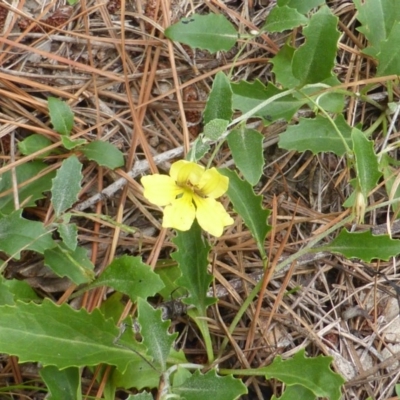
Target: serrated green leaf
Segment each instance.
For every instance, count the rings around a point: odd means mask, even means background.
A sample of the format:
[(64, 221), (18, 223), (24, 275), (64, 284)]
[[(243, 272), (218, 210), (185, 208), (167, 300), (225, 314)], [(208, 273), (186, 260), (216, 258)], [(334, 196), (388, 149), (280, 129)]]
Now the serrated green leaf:
[(372, 259), (378, 259), (388, 261), (390, 257), (397, 256), (400, 252), (400, 240), (391, 239), (389, 235), (373, 235), (370, 231), (349, 233), (346, 229), (343, 229), (337, 237), (332, 242), (325, 246), (319, 247), (314, 250), (321, 249), (320, 251), (327, 251), (341, 254), (348, 258), (358, 258), (366, 262), (371, 262)]
[(105, 320), (102, 314), (96, 308), (90, 315), (85, 309), (75, 310), (66, 304), (59, 306), (46, 299), (42, 304), (28, 303), (18, 303), (13, 306), (0, 306), (0, 352), (18, 356), (21, 363), (28, 362), (41, 362), (42, 366), (53, 365), (60, 369), (75, 367), (93, 366), (103, 363), (117, 366), (120, 370), (124, 371), (128, 364), (134, 360), (144, 363), (140, 356), (128, 349), (114, 344), (118, 334), (118, 330), (112, 320)]
[(264, 246), (264, 242), (267, 234), (271, 229), (271, 226), (267, 223), (270, 213), (270, 211), (263, 208), (262, 203), (263, 197), (255, 195), (253, 189), (249, 183), (240, 179), (236, 172), (226, 169), (221, 169), (218, 171), (229, 178), (229, 187), (227, 193), (228, 196), (231, 201), (236, 212), (243, 218), (244, 222), (249, 229), (253, 237), (256, 241), (258, 248), (262, 256), (266, 257)]
[[(279, 142), (279, 147), (289, 150), (295, 150), (301, 152), (309, 150), (316, 154), (322, 152), (332, 152), (340, 157), (346, 152), (346, 148), (341, 138), (327, 118), (318, 115), (315, 119), (307, 118), (300, 118), (299, 123), (288, 127), (286, 131), (280, 135)], [(351, 133), (351, 128), (347, 123), (342, 115), (338, 115), (334, 121), (349, 147), (352, 148)]]
[(61, 139), (61, 141), (63, 145), (67, 150), (71, 150), (83, 145), (87, 142), (85, 139), (70, 139), (70, 138), (66, 136), (62, 136)]
[(331, 357), (320, 356), (311, 358), (305, 358), (305, 350), (303, 349), (294, 355), (292, 359), (282, 360), (281, 356), (275, 357), (273, 363), (266, 367), (260, 368), (265, 374), (265, 379), (270, 379), (274, 378), (283, 382), (289, 386), (294, 385), (300, 385), (312, 391), (316, 397), (323, 397), (332, 400), (340, 400), (341, 396), (341, 387), (345, 381), (339, 374), (335, 373), (329, 368), (333, 358)]
[(40, 374), (49, 391), (49, 395), (45, 399), (52, 400), (57, 400), (61, 399), (66, 400), (78, 400), (82, 399), (81, 380), (81, 375), (79, 369), (74, 367), (68, 368), (61, 371), (53, 366), (48, 366), (41, 369)]
[[(165, 287), (157, 292), (166, 301), (170, 301), (180, 297), (184, 297), (187, 293), (183, 288), (180, 288), (176, 282), (179, 277), (181, 276), (181, 272), (178, 265), (173, 261), (174, 265), (168, 265), (162, 266), (162, 260), (158, 260), (155, 272), (159, 275), (165, 286)], [(159, 264), (161, 266), (158, 268)]]
[(400, 22), (397, 22), (393, 27), (387, 39), (380, 43), (380, 51), (377, 55), (378, 61), (379, 63), (377, 71), (377, 76), (396, 75), (400, 75), (400, 56), (399, 52), (392, 50), (397, 49), (400, 45)]
[(340, 34), (337, 28), (338, 18), (333, 15), (328, 7), (323, 7), (311, 17), (310, 22), (303, 30), (306, 41), (295, 51), (292, 64), (293, 74), (300, 82), (302, 86), (307, 84), (318, 83), (323, 81), (332, 75), (332, 69), (334, 65), (337, 49), (337, 45)]
[(156, 310), (148, 304), (145, 300), (138, 298), (138, 321), (141, 327), (141, 334), (143, 338), (142, 343), (146, 346), (148, 355), (152, 357), (155, 367), (162, 372), (166, 371), (167, 359), (170, 353), (178, 333), (169, 334), (168, 330), (171, 324), (171, 320), (163, 321), (161, 317), (161, 310)]
[(206, 105), (203, 118), (206, 125), (211, 121), (216, 119), (220, 119), (230, 121), (232, 117), (233, 113), (232, 100), (232, 91), (230, 82), (227, 76), (222, 72), (218, 72), (215, 77)]
[[(18, 148), (23, 155), (30, 155), (51, 145), (52, 141), (46, 137), (42, 135), (38, 134), (34, 134), (29, 136), (25, 139), (18, 143)], [(40, 158), (46, 157), (50, 152), (49, 150), (48, 152), (41, 154)]]
[(73, 251), (76, 249), (78, 242), (78, 229), (76, 224), (71, 224), (61, 223), (57, 225), (57, 230), (66, 247)]
[[(232, 83), (231, 85), (233, 93), (233, 108), (239, 110), (243, 113), (250, 111), (260, 104), (278, 94), (284, 92), (270, 83), (266, 86), (257, 79), (253, 82), (242, 81), (238, 83)], [(281, 119), (288, 121), (292, 118), (295, 113), (307, 100), (298, 100), (291, 95), (287, 95), (276, 100), (268, 104), (256, 112), (253, 116), (259, 116), (269, 123)]]
[(305, 14), (309, 12), (312, 8), (314, 8), (323, 4), (325, 4), (325, 0), (277, 0), (277, 5), (281, 7), (285, 6), (296, 9), (299, 13)]
[(113, 145), (109, 143), (101, 141), (93, 141), (86, 145), (81, 147), (80, 149), (85, 155), (89, 160), (95, 161), (98, 165), (105, 166), (110, 169), (114, 169), (120, 167), (124, 165), (124, 158), (122, 153)]
[(227, 137), (227, 141), (237, 168), (241, 171), (244, 177), (252, 186), (256, 185), (262, 176), (264, 163), (263, 150), (262, 141), (263, 143), (263, 135), (257, 131), (252, 129), (248, 129), (243, 125), (237, 129), (233, 130)]
[(300, 385), (295, 385), (291, 386), (287, 386), (287, 387), (282, 395), (278, 398), (273, 395), (271, 399), (272, 400), (292, 400), (296, 399), (307, 400), (315, 400), (315, 396), (313, 392), (310, 390)]
[(204, 127), (204, 129), (203, 133), (206, 138), (210, 140), (216, 141), (220, 139), (222, 135), (226, 132), (229, 122), (230, 121), (219, 119), (214, 119), (207, 123)]
[[(31, 183), (25, 184), (18, 189), (19, 202), (25, 207), (33, 207), (36, 205), (36, 201), (46, 197), (43, 193), (51, 189), (51, 180), (55, 175), (55, 171), (52, 171), (41, 177), (37, 176), (49, 166), (41, 161), (34, 161), (32, 162), (28, 162), (16, 167), (15, 170), (18, 184), (21, 184), (35, 177), (36, 177)], [(0, 198), (0, 212), (3, 214), (9, 214), (15, 211), (14, 199), (12, 191), (12, 178), (11, 171), (7, 171), (0, 176), (0, 193), (3, 193), (9, 190), (11, 194), (1, 197)]]
[(5, 216), (0, 216), (0, 250), (18, 260), (20, 259), (20, 252), (23, 250), (32, 250), (42, 254), (47, 249), (51, 248), (56, 245), (51, 236), (51, 232), (47, 231), (41, 222), (32, 221), (22, 218), (22, 209), (15, 211), (9, 215)]
[(357, 18), (361, 25), (357, 30), (364, 34), (371, 46), (363, 50), (363, 52), (374, 57), (381, 51), (381, 42), (389, 37), (393, 27), (400, 19), (400, 10), (397, 0), (383, 0), (369, 1), (353, 0), (357, 10)]
[(200, 312), (203, 316), (206, 315), (206, 308), (210, 305), (215, 303), (216, 299), (207, 296), (207, 292), (213, 277), (207, 271), (209, 261), (208, 260), (208, 255), (211, 248), (203, 236), (201, 229), (195, 219), (192, 226), (189, 230), (184, 232), (178, 231), (176, 237), (172, 240), (177, 247), (177, 251), (172, 254), (172, 258), (177, 261), (181, 272), (181, 277), (177, 279), (177, 284), (188, 290), (189, 296), (182, 301), (186, 304), (194, 305)]
[(82, 168), (82, 165), (76, 156), (70, 156), (68, 159), (64, 160), (55, 177), (52, 181), (52, 187), (51, 191), (52, 195), (52, 199), (51, 199), (56, 216), (60, 216), (64, 211), (71, 207), (78, 199), (78, 195), (81, 188), (81, 181), (83, 177), (81, 172)]
[(115, 259), (113, 261), (99, 277), (89, 287), (107, 286), (126, 294), (135, 302), (138, 297), (145, 298), (155, 295), (164, 286), (160, 278), (148, 265), (144, 264), (140, 256), (134, 257), (126, 255)]
[(308, 19), (303, 15), (299, 13), (296, 9), (287, 7), (288, 6), (279, 7), (275, 6), (271, 11), (267, 17), (266, 21), (262, 29), (271, 32), (280, 32), (292, 29), (299, 26), (304, 25), (308, 22)]
[(234, 46), (238, 38), (238, 33), (232, 24), (221, 14), (212, 14), (204, 15), (194, 14), (187, 18), (184, 18), (177, 23), (167, 28), (164, 33), (166, 37), (172, 40), (186, 44), (193, 48), (207, 49), (211, 54), (220, 51), (228, 51)]
[(230, 375), (226, 376), (218, 376), (214, 370), (210, 370), (205, 375), (197, 371), (181, 385), (172, 388), (172, 392), (181, 396), (184, 398), (192, 400), (217, 399), (232, 400), (236, 399), (240, 396), (247, 393), (247, 389), (241, 380), (237, 379)]
[(44, 251), (44, 263), (56, 274), (61, 277), (67, 277), (77, 285), (90, 282), (95, 278), (94, 270), (94, 266), (88, 257), (86, 249), (78, 247), (73, 251), (66, 247), (63, 243), (59, 243), (56, 247)]
[(48, 105), (50, 117), (52, 124), (54, 128), (59, 134), (69, 136), (70, 133), (73, 127), (74, 119), (74, 115), (68, 104), (61, 100), (53, 97), (48, 97)]
[(374, 149), (374, 142), (367, 139), (364, 133), (357, 129), (353, 128), (351, 135), (353, 143), (353, 149), (356, 161), (355, 166), (359, 187), (365, 199), (375, 187), (382, 174), (379, 169), (378, 161)]

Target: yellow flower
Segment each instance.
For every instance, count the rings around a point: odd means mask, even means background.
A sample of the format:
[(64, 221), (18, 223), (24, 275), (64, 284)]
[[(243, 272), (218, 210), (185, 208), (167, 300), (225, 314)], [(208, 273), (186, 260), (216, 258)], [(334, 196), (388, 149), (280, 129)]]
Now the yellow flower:
[(215, 168), (207, 169), (197, 164), (185, 160), (181, 160), (171, 165), (170, 176), (157, 174), (142, 177), (141, 182), (144, 188), (144, 197), (154, 204), (160, 206), (165, 206), (162, 226), (166, 228), (173, 228), (183, 231), (189, 230), (196, 217), (198, 222), (202, 229), (217, 237), (221, 236), (225, 226), (233, 224), (233, 220), (221, 204), (215, 200), (227, 191), (229, 183), (229, 179), (218, 172)]

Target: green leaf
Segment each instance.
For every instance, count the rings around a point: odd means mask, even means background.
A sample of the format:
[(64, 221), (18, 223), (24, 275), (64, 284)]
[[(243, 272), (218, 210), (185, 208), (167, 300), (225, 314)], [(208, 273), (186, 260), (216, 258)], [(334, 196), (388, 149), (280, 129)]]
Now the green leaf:
[(230, 121), (219, 119), (214, 119), (209, 122), (204, 126), (204, 130), (203, 134), (207, 139), (215, 141), (220, 139), (222, 135), (226, 132), (229, 122)]
[(142, 392), (135, 395), (131, 395), (125, 400), (154, 400), (154, 399), (151, 393), (146, 392)]
[[(358, 12), (356, 15), (361, 25), (358, 29), (368, 40), (370, 45), (371, 46), (363, 50), (363, 52), (374, 57), (381, 51), (381, 42), (389, 37), (394, 25), (400, 20), (400, 9), (397, 0), (386, 0), (368, 1), (354, 0), (354, 3)], [(392, 53), (396, 53), (393, 50)]]
[(247, 393), (247, 389), (241, 380), (237, 379), (230, 375), (226, 376), (218, 376), (214, 370), (210, 370), (205, 375), (197, 371), (181, 385), (172, 388), (172, 392), (179, 395), (184, 398), (192, 400), (218, 399), (231, 400), (237, 399), (240, 396)]
[(162, 372), (166, 371), (167, 359), (173, 348), (173, 345), (178, 333), (170, 334), (168, 331), (172, 321), (163, 321), (161, 317), (161, 310), (156, 310), (148, 304), (145, 300), (138, 298), (138, 321), (141, 327), (141, 334), (143, 338), (142, 343), (147, 347), (147, 354), (151, 356), (156, 368)]
[(296, 9), (285, 6), (281, 7), (274, 7), (269, 14), (263, 27), (261, 29), (270, 32), (281, 32), (285, 30), (289, 30), (305, 24), (308, 22), (308, 19), (303, 15), (299, 13)]
[(304, 14), (308, 13), (311, 9), (326, 3), (325, 2), (325, 0), (278, 0), (277, 5), (281, 7), (286, 6), (296, 9), (299, 13)]
[(399, 48), (400, 44), (400, 38), (399, 40), (400, 30), (400, 22), (397, 22), (394, 26), (387, 39), (381, 42), (380, 51), (377, 56), (379, 64), (377, 71), (377, 76), (396, 75), (400, 75), (400, 56), (399, 52), (392, 50)]
[[(46, 197), (43, 193), (51, 189), (51, 180), (55, 175), (55, 171), (52, 171), (40, 177), (38, 175), (49, 166), (41, 161), (34, 161), (32, 162), (28, 162), (16, 167), (15, 170), (18, 184), (20, 184), (34, 178), (29, 184), (26, 184), (18, 188), (18, 192), (19, 202), (25, 207), (33, 207), (36, 205), (36, 201)], [(9, 214), (15, 211), (14, 199), (12, 191), (12, 178), (11, 171), (7, 171), (1, 175), (0, 184), (0, 194), (10, 190), (10, 194), (0, 197), (0, 212), (3, 214)]]
[(59, 134), (69, 136), (70, 133), (73, 127), (74, 119), (74, 115), (68, 104), (58, 99), (59, 98), (49, 97), (48, 100), (48, 105), (51, 122), (54, 128)]
[(333, 358), (331, 357), (320, 356), (311, 358), (305, 358), (305, 350), (301, 349), (292, 359), (282, 360), (281, 356), (276, 356), (272, 364), (268, 366), (258, 369), (265, 373), (265, 378), (270, 379), (274, 378), (280, 380), (289, 386), (296, 385), (300, 385), (308, 389), (313, 392), (315, 397), (323, 397), (332, 400), (340, 400), (341, 396), (341, 387), (345, 381), (339, 374), (335, 373), (329, 368)]
[(53, 366), (48, 366), (40, 370), (40, 374), (49, 391), (49, 395), (45, 399), (52, 400), (57, 400), (61, 399), (66, 400), (78, 400), (82, 399), (81, 381), (79, 369), (74, 367), (68, 368), (61, 371)]
[(0, 297), (9, 292), (12, 296), (13, 300), (12, 302), (3, 302), (0, 300), (0, 305), (10, 304), (8, 305), (14, 304), (14, 301), (22, 301), (24, 302), (37, 301), (41, 299), (26, 281), (22, 281), (17, 279), (0, 279)]
[(101, 166), (105, 166), (110, 169), (114, 169), (120, 167), (124, 165), (124, 158), (122, 153), (113, 145), (109, 143), (102, 141), (94, 141), (80, 148), (80, 149), (85, 155), (88, 159), (94, 161)]
[(359, 187), (365, 199), (367, 198), (370, 193), (375, 187), (382, 174), (379, 170), (379, 164), (374, 149), (374, 142), (367, 139), (364, 133), (354, 127), (351, 134), (353, 145), (353, 149), (356, 161), (355, 166)]
[(221, 169), (218, 171), (229, 178), (229, 186), (227, 194), (232, 203), (235, 210), (243, 219), (245, 224), (249, 229), (257, 244), (259, 250), (262, 256), (266, 257), (264, 246), (264, 242), (267, 234), (271, 229), (271, 226), (266, 222), (270, 214), (269, 210), (264, 209), (262, 205), (263, 197), (255, 195), (253, 189), (249, 183), (240, 179), (236, 172), (226, 169)]
[(227, 136), (227, 141), (233, 157), (235, 164), (242, 173), (245, 179), (253, 186), (257, 184), (262, 176), (264, 163), (263, 150), (262, 141), (263, 143), (263, 135), (257, 131), (252, 129), (248, 129), (243, 125), (238, 129), (234, 130)]
[(59, 306), (45, 299), (41, 305), (30, 303), (18, 303), (13, 306), (0, 306), (0, 352), (18, 356), (21, 363), (28, 362), (40, 362), (44, 366), (53, 365), (60, 369), (75, 367), (93, 366), (103, 363), (116, 366), (123, 371), (131, 361), (137, 360), (143, 362), (140, 356), (128, 349), (114, 344), (115, 340), (118, 336), (118, 330), (111, 319), (106, 320), (97, 308), (90, 315), (85, 309), (75, 310), (66, 304)]
[(7, 281), (1, 276), (0, 277), (0, 306), (7, 305), (14, 305), (15, 301), (14, 300), (14, 295), (6, 284)]
[(204, 157), (204, 155), (208, 153), (211, 147), (210, 148), (209, 140), (205, 139), (203, 135), (199, 135), (199, 136), (192, 144), (192, 146), (189, 152), (186, 157), (186, 160), (189, 160), (195, 162), (200, 160), (200, 159)]
[(232, 102), (232, 91), (230, 82), (227, 76), (222, 72), (218, 72), (215, 77), (206, 105), (203, 118), (206, 125), (211, 121), (215, 119), (220, 119), (230, 121), (232, 117), (233, 113)]
[(328, 245), (313, 249), (316, 251), (326, 251), (341, 254), (348, 258), (358, 258), (366, 262), (369, 262), (373, 259), (378, 259), (388, 261), (390, 257), (397, 256), (400, 252), (400, 240), (391, 239), (389, 235), (373, 235), (370, 231), (349, 233), (346, 229), (343, 229), (337, 237), (330, 243)]
[(295, 51), (295, 48), (286, 43), (280, 49), (276, 56), (272, 58), (271, 62), (273, 65), (272, 71), (276, 77), (276, 81), (286, 88), (294, 88), (300, 85), (300, 81), (294, 76), (292, 66), (292, 62)]
[(42, 223), (21, 218), (22, 210), (20, 209), (7, 216), (0, 217), (0, 250), (18, 260), (20, 259), (20, 252), (23, 250), (32, 250), (37, 252), (43, 254), (46, 249), (52, 248), (55, 244), (51, 237), (51, 232), (47, 231)]
[(310, 390), (300, 385), (295, 385), (291, 386), (287, 386), (287, 387), (282, 395), (279, 399), (273, 395), (271, 399), (272, 400), (292, 400), (296, 399), (307, 400), (315, 400), (315, 396), (313, 392)]
[(57, 224), (57, 230), (64, 243), (66, 247), (73, 251), (76, 249), (78, 242), (78, 229), (76, 224), (59, 223), (61, 224)]
[(91, 288), (95, 287), (104, 286), (112, 287), (116, 290), (126, 294), (135, 302), (138, 297), (145, 298), (155, 295), (158, 291), (162, 289), (164, 285), (159, 277), (148, 265), (144, 264), (140, 256), (134, 257), (126, 255), (115, 259), (113, 261), (99, 277), (90, 286)]
[[(346, 148), (341, 138), (328, 119), (319, 115), (315, 119), (307, 118), (300, 118), (299, 123), (288, 127), (286, 131), (280, 135), (279, 142), (279, 147), (289, 150), (295, 150), (301, 152), (309, 150), (316, 154), (322, 152), (332, 152), (339, 156), (341, 156), (346, 153)], [(335, 125), (339, 130), (350, 148), (352, 147), (351, 134), (351, 128), (347, 123), (342, 115), (338, 115), (334, 121)]]
[(59, 243), (57, 246), (47, 250), (45, 250), (44, 255), (45, 256), (44, 263), (56, 274), (61, 277), (66, 276), (73, 282), (78, 285), (92, 281), (95, 277), (94, 270), (94, 266), (87, 256), (87, 250), (78, 246), (74, 251), (72, 251), (62, 243)]
[[(270, 82), (267, 87), (257, 79), (251, 83), (244, 81), (231, 84), (233, 95), (233, 108), (239, 110), (243, 113), (250, 111), (270, 98), (283, 92), (272, 84)], [(256, 112), (253, 116), (258, 116), (270, 123), (277, 120), (282, 119), (289, 121), (295, 113), (306, 101), (295, 99), (291, 94), (280, 98), (269, 103)]]
[(229, 51), (235, 44), (238, 37), (238, 33), (232, 24), (221, 14), (212, 14), (204, 15), (194, 14), (187, 18), (184, 18), (177, 23), (167, 28), (164, 33), (166, 37), (172, 40), (186, 44), (193, 48), (205, 49), (213, 53), (220, 51)]
[[(18, 143), (18, 148), (23, 155), (30, 155), (51, 145), (52, 141), (46, 137), (42, 135), (38, 134), (34, 134), (29, 136), (25, 139)], [(40, 155), (41, 158), (46, 157), (52, 151), (49, 151)]]
[(177, 251), (172, 254), (172, 258), (178, 262), (181, 273), (181, 277), (177, 279), (177, 284), (187, 289), (190, 295), (182, 301), (186, 304), (194, 305), (204, 317), (206, 314), (206, 308), (210, 305), (215, 303), (216, 299), (207, 296), (207, 292), (213, 277), (207, 271), (209, 261), (208, 258), (210, 247), (205, 239), (202, 235), (202, 232), (196, 220), (195, 220), (190, 230), (184, 232), (178, 231), (176, 237), (172, 240), (177, 247)]
[(67, 150), (71, 150), (83, 145), (88, 142), (84, 139), (70, 139), (70, 138), (66, 136), (62, 136), (61, 139), (61, 141), (63, 145)]
[(136, 360), (136, 361), (129, 363), (126, 369), (122, 374), (120, 370), (115, 370), (112, 375), (112, 382), (116, 387), (128, 389), (133, 388), (139, 390), (158, 387), (160, 379), (160, 373), (156, 370), (150, 365), (142, 360)]
[[(386, 191), (389, 196), (389, 199), (400, 199), (400, 184), (395, 188), (393, 188), (398, 173), (396, 168), (392, 168), (393, 161), (387, 154), (383, 154), (381, 159), (380, 166), (382, 170), (385, 183)], [(400, 203), (395, 203), (391, 206), (396, 218), (400, 210)], [(395, 192), (392, 194), (392, 190)]]
[(82, 172), (81, 174), (82, 165), (76, 156), (72, 156), (65, 160), (64, 160), (55, 177), (52, 181), (52, 202), (56, 216), (60, 216), (63, 212), (72, 206), (78, 199), (78, 195), (81, 189), (81, 181), (83, 177)]
[(337, 45), (340, 34), (336, 28), (338, 20), (331, 12), (328, 7), (323, 7), (311, 17), (310, 22), (303, 30), (306, 41), (295, 52), (293, 58), (292, 67), (294, 76), (299, 80), (302, 86), (307, 84), (318, 83), (323, 81), (332, 75), (332, 69), (334, 65), (337, 49)]
[[(163, 260), (158, 260), (155, 271), (160, 277), (163, 282), (165, 287), (157, 292), (166, 301), (174, 300), (174, 299), (185, 296), (187, 292), (182, 288), (180, 288), (176, 282), (179, 277), (181, 276), (181, 272), (178, 265), (173, 261), (174, 265), (163, 265)], [(169, 259), (169, 264), (171, 261)]]

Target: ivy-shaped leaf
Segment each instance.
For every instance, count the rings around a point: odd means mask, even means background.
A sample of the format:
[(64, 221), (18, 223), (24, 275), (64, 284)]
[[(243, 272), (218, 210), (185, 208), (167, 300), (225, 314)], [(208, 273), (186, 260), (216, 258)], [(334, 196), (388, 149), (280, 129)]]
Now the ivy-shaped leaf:
[(281, 356), (276, 356), (273, 362), (268, 366), (259, 369), (265, 372), (265, 379), (270, 379), (274, 378), (283, 382), (289, 386), (294, 385), (300, 385), (313, 392), (315, 397), (329, 398), (331, 400), (340, 400), (341, 396), (341, 387), (345, 381), (339, 374), (335, 373), (329, 368), (333, 358), (331, 357), (320, 356), (311, 358), (305, 358), (305, 350), (303, 349), (294, 355), (292, 359), (282, 360)]
[(202, 234), (202, 232), (196, 220), (195, 220), (190, 230), (184, 232), (178, 231), (176, 236), (173, 241), (177, 247), (177, 251), (172, 254), (172, 258), (178, 262), (181, 273), (181, 277), (177, 279), (177, 284), (184, 287), (188, 290), (189, 296), (183, 300), (185, 304), (194, 305), (199, 311), (201, 315), (205, 316), (207, 307), (212, 304), (217, 300), (207, 296), (207, 292), (213, 277), (207, 271), (209, 261), (208, 258), (210, 247)]
[(337, 49), (337, 45), (340, 34), (337, 28), (338, 18), (333, 15), (328, 7), (324, 6), (310, 18), (310, 23), (302, 30), (306, 40), (295, 52), (292, 64), (293, 74), (300, 82), (302, 86), (307, 84), (318, 83), (323, 81), (332, 75), (332, 69), (334, 65)]
[(21, 215), (23, 210), (20, 209), (7, 216), (0, 216), (0, 250), (18, 260), (20, 259), (20, 252), (23, 250), (32, 250), (37, 252), (43, 254), (45, 250), (51, 248), (57, 244), (52, 239), (51, 232), (45, 229), (44, 225), (40, 222), (24, 219)]
[(121, 371), (125, 370), (128, 364), (134, 360), (146, 364), (141, 357), (129, 349), (114, 344), (118, 335), (118, 330), (112, 319), (106, 320), (97, 308), (90, 315), (85, 309), (75, 310), (66, 304), (59, 306), (50, 301), (45, 299), (42, 304), (28, 303), (18, 303), (13, 306), (0, 306), (0, 352), (18, 356), (21, 363), (28, 362), (40, 362), (43, 366), (53, 365), (60, 369), (71, 367), (79, 367), (94, 366), (103, 363), (117, 366)]
[(219, 169), (221, 173), (229, 178), (229, 186), (227, 194), (231, 201), (236, 212), (243, 218), (244, 222), (249, 229), (257, 244), (259, 250), (262, 256), (266, 257), (264, 246), (264, 242), (267, 234), (271, 229), (271, 226), (267, 222), (270, 212), (270, 211), (263, 208), (262, 203), (263, 197), (255, 195), (253, 189), (249, 183), (240, 179), (236, 172), (226, 169)]
[(205, 375), (197, 371), (181, 385), (172, 387), (172, 392), (179, 395), (184, 398), (192, 400), (218, 399), (231, 400), (237, 399), (240, 396), (247, 393), (247, 389), (241, 380), (237, 379), (230, 375), (226, 376), (218, 376), (214, 370), (210, 370)]
[(172, 40), (186, 44), (193, 48), (205, 49), (213, 53), (220, 51), (228, 51), (234, 46), (238, 38), (238, 33), (232, 24), (221, 14), (211, 14), (205, 15), (194, 14), (187, 18), (183, 18), (182, 20), (166, 29), (164, 33), (166, 37)]
[(164, 287), (164, 285), (161, 279), (148, 265), (144, 264), (139, 256), (135, 257), (127, 255), (122, 256), (122, 257), (114, 259), (110, 265), (105, 270), (90, 286), (91, 287), (107, 286), (126, 294), (135, 302), (138, 297), (145, 298), (156, 295), (155, 294)]
[(326, 251), (341, 254), (348, 258), (358, 258), (366, 262), (371, 262), (372, 259), (378, 259), (388, 261), (390, 257), (396, 256), (400, 254), (400, 240), (391, 239), (389, 235), (373, 235), (370, 231), (349, 233), (346, 229), (343, 229), (337, 237), (332, 242), (325, 246), (320, 247), (313, 249), (316, 251)]
[(161, 370), (161, 372), (166, 371), (166, 367), (167, 359), (173, 348), (173, 344), (178, 334), (179, 333), (170, 334), (168, 331), (172, 321), (163, 321), (161, 317), (161, 310), (156, 310), (148, 304), (145, 300), (138, 298), (138, 321), (141, 327), (141, 334), (143, 338), (142, 343), (146, 346), (148, 355), (152, 357), (156, 368)]
[[(295, 150), (299, 152), (303, 152), (309, 150), (316, 154), (322, 152), (332, 152), (339, 156), (345, 155), (346, 149), (342, 139), (338, 134), (331, 122), (326, 118), (319, 115), (315, 119), (307, 118), (301, 118), (297, 125), (289, 126), (285, 132), (280, 135), (279, 142), (279, 147), (289, 150)], [(349, 148), (352, 148), (351, 132), (351, 128), (347, 123), (342, 115), (338, 115), (334, 121), (337, 128), (341, 133)]]

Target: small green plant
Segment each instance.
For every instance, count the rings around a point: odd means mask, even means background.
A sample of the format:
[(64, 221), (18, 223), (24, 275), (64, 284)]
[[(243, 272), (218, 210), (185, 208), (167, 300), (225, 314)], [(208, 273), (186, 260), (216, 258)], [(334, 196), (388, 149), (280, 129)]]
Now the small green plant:
[[(300, 108), (312, 111), (314, 116), (301, 118), (280, 134), (279, 146), (284, 149), (317, 154), (329, 151), (345, 159), (348, 169), (352, 171), (352, 192), (343, 205), (352, 209), (351, 214), (311, 240), (304, 248), (276, 266), (277, 272), (308, 252), (326, 251), (369, 262), (374, 259), (386, 260), (400, 253), (400, 241), (369, 232), (349, 232), (344, 228), (347, 223), (363, 221), (365, 212), (388, 205), (397, 214), (399, 201), (398, 180), (393, 173), (396, 162), (388, 154), (399, 145), (396, 141), (377, 151), (373, 138), (373, 131), (380, 125), (388, 136), (392, 133), (385, 128), (391, 107), (378, 104), (368, 96), (372, 83), (359, 93), (347, 91), (333, 72), (339, 37), (338, 20), (322, 0), (299, 1), (278, 1), (260, 32), (277, 32), (302, 27), (305, 41), (296, 48), (286, 43), (271, 61), (277, 82), (266, 85), (258, 80), (233, 82), (231, 76), (220, 72), (215, 77), (204, 114), (204, 130), (194, 142), (186, 159), (173, 164), (170, 175), (145, 176), (142, 180), (145, 198), (164, 208), (164, 226), (177, 229), (172, 257), (179, 269), (178, 277), (163, 279), (138, 257), (126, 255), (113, 260), (98, 277), (85, 249), (78, 244), (78, 229), (72, 218), (85, 215), (72, 210), (82, 186), (82, 157), (111, 169), (123, 166), (123, 154), (110, 144), (98, 140), (87, 144), (84, 140), (70, 138), (74, 116), (67, 104), (55, 98), (48, 98), (49, 112), (54, 129), (60, 134), (63, 147), (69, 153), (56, 171), (50, 169), (40, 158), (49, 154), (49, 142), (34, 134), (20, 144), (20, 151), (26, 155), (36, 154), (35, 161), (16, 167), (17, 182), (28, 182), (19, 188), (19, 199), (23, 207), (32, 207), (50, 191), (55, 220), (46, 225), (23, 217), (23, 208), (16, 210), (10, 190), (12, 186), (11, 171), (5, 172), (0, 183), (0, 192), (10, 193), (0, 198), (0, 250), (10, 259), (20, 259), (22, 251), (30, 250), (43, 256), (45, 264), (58, 276), (67, 277), (79, 287), (73, 297), (96, 287), (106, 286), (115, 290), (114, 294), (92, 313), (38, 298), (21, 286), (11, 286), (9, 281), (1, 280), (0, 329), (0, 352), (19, 356), (20, 362), (41, 362), (41, 375), (52, 398), (82, 399), (80, 368), (108, 365), (111, 376), (106, 398), (112, 399), (117, 388), (134, 388), (142, 393), (130, 395), (130, 399), (153, 399), (149, 389), (158, 388), (159, 399), (236, 399), (248, 392), (240, 377), (257, 376), (282, 381), (287, 387), (281, 399), (313, 399), (320, 397), (339, 400), (344, 379), (331, 370), (332, 357), (306, 357), (303, 349), (286, 361), (277, 356), (269, 366), (239, 370), (214, 367), (216, 360), (207, 318), (207, 309), (218, 300), (207, 295), (213, 278), (208, 269), (211, 245), (204, 235), (204, 230), (217, 237), (234, 221), (216, 200), (226, 192), (235, 212), (240, 215), (257, 244), (264, 270), (268, 269), (268, 257), (265, 247), (265, 239), (272, 228), (267, 221), (271, 211), (262, 207), (262, 197), (255, 194), (253, 187), (259, 182), (265, 165), (262, 134), (246, 125), (250, 118), (257, 118), (267, 125), (279, 120), (290, 122)], [(393, 53), (399, 36), (400, 18), (398, 8), (388, 1), (363, 2), (356, 0), (361, 31), (370, 44), (363, 52), (378, 62), (376, 76), (389, 80), (400, 74), (398, 55)], [(207, 352), (207, 365), (189, 362), (183, 352), (173, 348), (177, 334), (169, 333), (170, 321), (162, 319), (161, 309), (152, 308), (147, 299), (157, 295), (166, 300), (177, 287), (188, 293), (183, 299), (190, 317), (198, 327)], [(237, 43), (238, 32), (223, 15), (191, 15), (164, 31), (169, 39), (212, 52), (228, 50)], [(351, 96), (375, 106), (380, 116), (372, 127), (350, 126), (342, 115), (346, 99)], [(208, 154), (208, 167), (223, 144), (228, 144), (236, 168), (205, 168), (197, 164)], [(136, 319), (126, 318), (123, 333), (118, 325), (121, 295), (126, 295), (137, 307)], [(368, 198), (384, 176), (389, 200), (385, 204), (369, 205)], [(262, 284), (257, 284), (241, 307), (229, 329), (233, 332), (247, 308), (259, 293)], [(169, 199), (157, 197), (157, 192), (167, 188)], [(128, 235), (137, 232), (132, 227), (120, 226)], [(210, 220), (212, 211), (219, 217), (217, 226)], [(69, 387), (69, 394), (60, 394), (60, 387)], [(334, 232), (339, 233), (333, 241), (325, 241)], [(370, 29), (378, 20), (382, 29)], [(233, 120), (234, 110), (241, 112), (241, 116)], [(184, 211), (181, 216), (174, 205), (178, 204)], [(253, 34), (240, 39), (255, 40)], [(224, 340), (221, 351), (228, 345)]]

